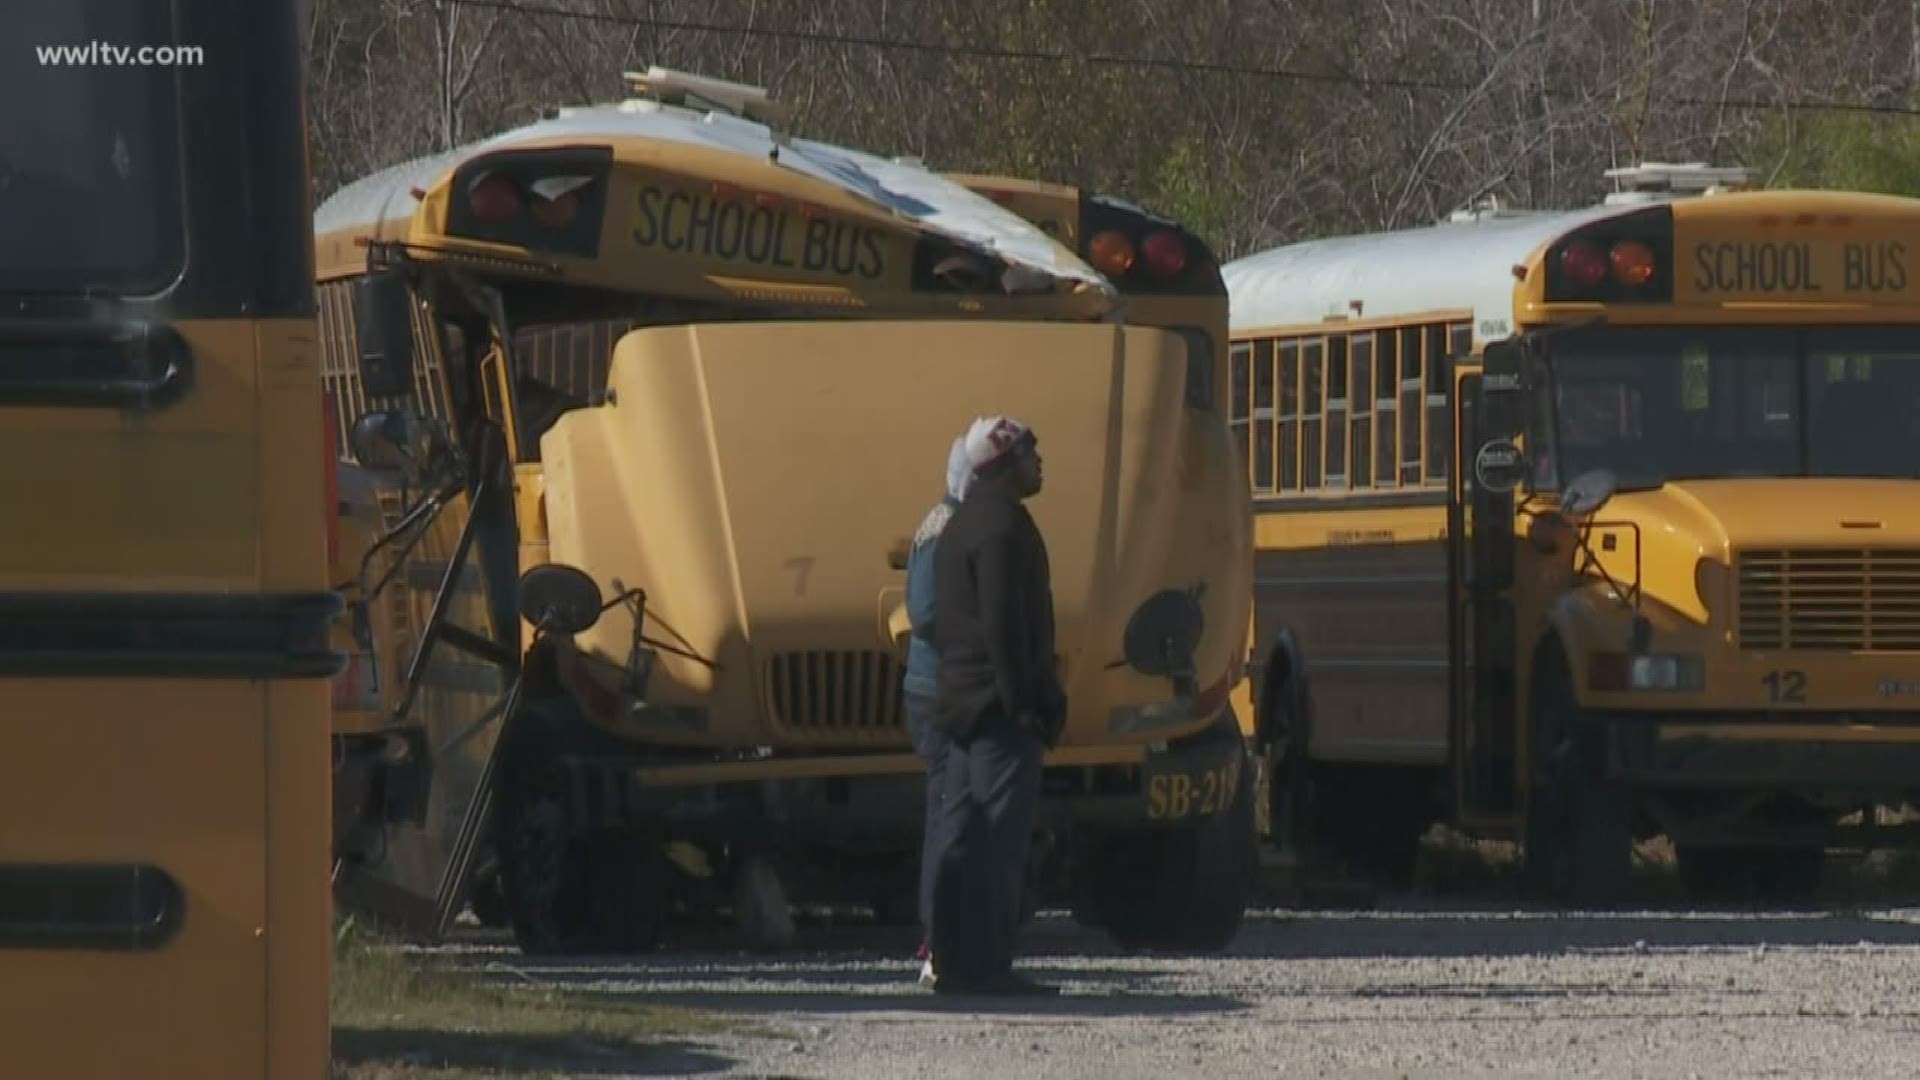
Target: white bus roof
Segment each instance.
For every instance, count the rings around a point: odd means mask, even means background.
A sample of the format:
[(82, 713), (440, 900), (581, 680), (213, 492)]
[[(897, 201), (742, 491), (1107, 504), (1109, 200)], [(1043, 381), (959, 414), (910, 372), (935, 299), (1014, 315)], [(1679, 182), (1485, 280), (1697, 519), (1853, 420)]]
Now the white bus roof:
[(1579, 210), (1528, 212), (1505, 211), (1418, 228), (1289, 244), (1240, 258), (1221, 267), (1230, 300), (1230, 328), (1235, 331), (1320, 323), (1333, 316), (1368, 320), (1447, 310), (1471, 310), (1476, 338), (1499, 339), (1511, 333), (1513, 266), (1526, 261), (1541, 245), (1587, 221), (1632, 211), (1638, 207), (1603, 205)]
[(815, 141), (781, 137), (761, 123), (718, 112), (703, 113), (645, 100), (561, 110), (559, 115), (445, 152), (409, 161), (369, 175), (340, 189), (315, 209), (314, 226), (316, 236), (352, 228), (372, 230), (383, 222), (406, 221), (414, 209), (411, 189), (428, 187), (468, 156), (533, 140), (642, 138), (674, 142), (734, 153), (746, 160), (765, 163), (772, 155), (779, 165), (824, 182), (900, 217), (916, 229), (988, 249), (1005, 259), (1115, 295), (1113, 284), (1030, 222), (966, 188), (920, 166)]

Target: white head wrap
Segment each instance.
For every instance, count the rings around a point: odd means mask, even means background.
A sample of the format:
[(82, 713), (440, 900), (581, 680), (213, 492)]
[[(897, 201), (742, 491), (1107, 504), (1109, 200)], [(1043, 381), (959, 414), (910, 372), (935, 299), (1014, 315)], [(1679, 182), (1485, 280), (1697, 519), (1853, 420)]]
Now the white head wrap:
[(947, 495), (956, 502), (964, 500), (966, 491), (973, 477), (971, 461), (968, 452), (966, 438), (963, 436), (955, 439), (951, 447), (946, 472)]
[(973, 471), (976, 476), (1007, 453), (1029, 434), (1029, 428), (1021, 422), (1006, 416), (994, 416), (976, 419), (965, 436), (966, 451)]

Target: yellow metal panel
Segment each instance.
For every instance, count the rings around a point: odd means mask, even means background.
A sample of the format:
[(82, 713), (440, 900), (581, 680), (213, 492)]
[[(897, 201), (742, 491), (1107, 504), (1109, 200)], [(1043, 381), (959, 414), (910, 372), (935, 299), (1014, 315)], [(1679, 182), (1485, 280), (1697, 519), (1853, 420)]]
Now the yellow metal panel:
[[(0, 1041), (10, 1077), (147, 1077), (163, 1080), (257, 1077), (265, 1070), (267, 920), (266, 739), (262, 724), (263, 690), (249, 683), (12, 681), (0, 682), (0, 709), (9, 761), (43, 763), (39, 768), (10, 770), (0, 789), (0, 862), (144, 862), (176, 877), (185, 894), (185, 918), (173, 942), (157, 952), (22, 951), (0, 955), (8, 976), (0, 985)], [(309, 824), (304, 840), (313, 859), (324, 833)], [(305, 718), (324, 731), (318, 714)]]
[[(259, 423), (255, 325), (250, 323), (186, 322), (175, 324), (193, 354), (192, 392), (173, 405), (148, 412), (83, 409), (0, 408), (0, 480), (12, 504), (33, 512), (10, 514), (0, 534), (0, 589), (251, 589), (258, 582), (262, 432), (274, 430)], [(310, 342), (304, 355), (263, 365), (275, 395), (295, 386), (312, 356)], [(317, 445), (320, 422), (316, 397), (304, 430)], [(298, 545), (317, 567), (322, 557), (310, 532)], [(285, 328), (262, 328), (261, 334), (298, 334)], [(307, 497), (317, 501), (317, 465)]]
[(266, 768), (271, 781), (266, 793), (267, 1017), (269, 1076), (294, 1080), (324, 1080), (330, 1046), (328, 977), (331, 963), (330, 765), (327, 685), (321, 681), (272, 683), (265, 692)]

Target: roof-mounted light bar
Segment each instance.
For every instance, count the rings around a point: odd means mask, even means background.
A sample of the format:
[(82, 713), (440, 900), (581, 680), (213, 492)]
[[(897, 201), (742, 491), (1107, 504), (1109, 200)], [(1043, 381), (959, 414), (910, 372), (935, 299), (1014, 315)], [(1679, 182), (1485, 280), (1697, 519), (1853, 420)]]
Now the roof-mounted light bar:
[(765, 88), (664, 68), (656, 65), (643, 72), (625, 72), (624, 77), (632, 95), (670, 105), (703, 111), (716, 111), (768, 123), (782, 119), (785, 109), (772, 99)]
[(1641, 203), (1690, 195), (1709, 195), (1730, 191), (1744, 190), (1751, 187), (1754, 169), (1736, 166), (1714, 167), (1702, 162), (1681, 163), (1644, 162), (1639, 165), (1609, 169), (1604, 174), (1614, 185), (1614, 191), (1606, 197), (1607, 204)]

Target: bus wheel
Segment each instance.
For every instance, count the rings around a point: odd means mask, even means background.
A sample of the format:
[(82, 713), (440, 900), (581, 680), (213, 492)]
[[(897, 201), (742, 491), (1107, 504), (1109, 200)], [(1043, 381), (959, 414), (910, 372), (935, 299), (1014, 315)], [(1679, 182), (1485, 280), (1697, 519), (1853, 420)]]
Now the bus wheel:
[(1266, 837), (1292, 856), (1294, 885), (1305, 895), (1317, 883), (1340, 874), (1364, 880), (1370, 886), (1403, 891), (1414, 886), (1421, 842), (1433, 816), (1425, 794), (1429, 778), (1417, 769), (1313, 761), (1308, 755), (1309, 724), (1282, 688), (1276, 687), (1264, 709)]
[(509, 918), (500, 873), (496, 863), (475, 874), (469, 887), (468, 902), (476, 920), (482, 927), (497, 929), (509, 925)]
[(1587, 720), (1574, 695), (1570, 671), (1562, 654), (1550, 650), (1535, 664), (1535, 681), (1530, 712), (1533, 757), (1524, 840), (1526, 874), (1536, 888), (1550, 897), (1564, 903), (1597, 903), (1617, 899), (1625, 893), (1630, 875), (1633, 845), (1630, 789), (1604, 777), (1604, 731)]
[(501, 824), (501, 881), (516, 942), (528, 955), (566, 955), (640, 952), (658, 945), (670, 911), (668, 866), (660, 843), (636, 828), (621, 825), (597, 826), (576, 819), (568, 773), (547, 768), (530, 783), (517, 783), (505, 795)]
[(1122, 948), (1215, 952), (1227, 949), (1237, 935), (1251, 897), (1257, 863), (1254, 774), (1250, 759), (1244, 759), (1233, 803), (1193, 829), (1109, 837), (1093, 859), (1098, 921)]
[(1682, 845), (1676, 847), (1679, 875), (1689, 894), (1699, 900), (1806, 900), (1818, 892), (1825, 865), (1825, 849), (1817, 845), (1778, 847), (1729, 847)]
[(1306, 878), (1317, 859), (1312, 762), (1306, 757), (1307, 735), (1303, 717), (1295, 716), (1283, 692), (1276, 687), (1262, 709), (1264, 751), (1261, 784), (1265, 808), (1264, 836), (1294, 857), (1297, 878)]

